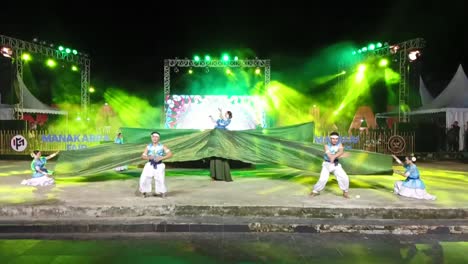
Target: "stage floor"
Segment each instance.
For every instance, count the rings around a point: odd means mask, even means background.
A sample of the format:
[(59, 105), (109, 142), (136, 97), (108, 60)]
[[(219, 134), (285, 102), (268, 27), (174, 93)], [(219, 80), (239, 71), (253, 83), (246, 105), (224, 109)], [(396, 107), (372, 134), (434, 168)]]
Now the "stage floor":
[[(52, 235), (74, 237), (99, 233), (126, 235), (141, 234), (145, 236), (163, 232), (274, 232), (347, 233), (352, 232), (374, 234), (468, 234), (468, 207), (466, 191), (468, 184), (468, 165), (448, 161), (418, 164), (429, 193), (438, 196), (436, 201), (416, 200), (393, 195), (393, 183), (402, 176), (350, 175), (350, 199), (344, 199), (333, 175), (322, 194), (313, 198), (309, 196), (312, 187), (318, 178), (317, 174), (283, 167), (259, 166), (254, 168), (232, 170), (234, 182), (223, 182), (211, 181), (208, 169), (167, 169), (166, 182), (169, 190), (167, 198), (153, 197), (143, 198), (137, 190), (141, 168), (133, 167), (121, 174), (113, 171), (90, 177), (57, 177), (55, 186), (35, 188), (20, 185), (21, 181), (30, 177), (29, 161), (0, 161), (0, 237), (13, 238), (42, 238)], [(51, 162), (49, 170), (55, 166)]]
[[(30, 178), (29, 161), (8, 161), (2, 160), (0, 164), (0, 206), (5, 207), (38, 207), (42, 206), (53, 207), (110, 207), (180, 206), (273, 207), (302, 208), (350, 208), (360, 209), (373, 208), (398, 209), (407, 208), (430, 209), (468, 209), (466, 190), (468, 186), (468, 164), (453, 162), (438, 162), (418, 164), (429, 193), (437, 196), (437, 201), (428, 201), (405, 198), (393, 194), (393, 183), (404, 178), (395, 174), (391, 176), (372, 175), (370, 176), (350, 175), (350, 199), (343, 198), (333, 175), (331, 176), (326, 188), (321, 195), (313, 198), (309, 196), (312, 186), (319, 177), (307, 172), (284, 167), (258, 166), (254, 169), (237, 169), (232, 171), (234, 182), (211, 181), (207, 169), (178, 169), (174, 168), (166, 170), (166, 184), (169, 190), (167, 198), (153, 197), (143, 198), (137, 190), (141, 168), (133, 167), (121, 174), (113, 171), (90, 177), (80, 177), (56, 178), (56, 185), (52, 187), (29, 187), (20, 185), (21, 180)], [(55, 164), (50, 163), (48, 168), (52, 170)]]

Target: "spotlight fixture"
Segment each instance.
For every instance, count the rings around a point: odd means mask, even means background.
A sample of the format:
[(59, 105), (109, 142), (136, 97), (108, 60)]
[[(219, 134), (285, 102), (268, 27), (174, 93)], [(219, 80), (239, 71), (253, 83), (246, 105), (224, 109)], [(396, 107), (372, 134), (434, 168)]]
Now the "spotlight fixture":
[(416, 60), (421, 56), (421, 52), (418, 50), (412, 50), (414, 51), (410, 51), (408, 54), (408, 57), (410, 61), (411, 62), (412, 62)]
[(0, 49), (0, 54), (1, 54), (5, 57), (11, 58), (13, 55), (13, 51), (11, 47), (6, 46), (2, 46)]
[(390, 46), (390, 51), (392, 54), (396, 54), (398, 51), (400, 47), (397, 45), (394, 45)]

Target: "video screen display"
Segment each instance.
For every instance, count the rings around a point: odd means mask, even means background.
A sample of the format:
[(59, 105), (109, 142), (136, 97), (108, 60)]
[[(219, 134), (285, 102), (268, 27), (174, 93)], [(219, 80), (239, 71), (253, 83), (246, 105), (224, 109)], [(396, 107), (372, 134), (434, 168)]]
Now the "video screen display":
[(226, 128), (229, 130), (246, 130), (266, 127), (266, 116), (264, 108), (264, 102), (261, 96), (238, 96), (216, 95), (170, 95), (165, 98), (165, 106), (166, 116), (165, 127), (175, 129), (211, 129), (215, 127), (215, 124), (209, 116), (211, 115), (216, 121), (220, 117), (218, 108), (222, 109), (223, 116), (226, 111), (231, 111), (233, 116), (230, 125)]

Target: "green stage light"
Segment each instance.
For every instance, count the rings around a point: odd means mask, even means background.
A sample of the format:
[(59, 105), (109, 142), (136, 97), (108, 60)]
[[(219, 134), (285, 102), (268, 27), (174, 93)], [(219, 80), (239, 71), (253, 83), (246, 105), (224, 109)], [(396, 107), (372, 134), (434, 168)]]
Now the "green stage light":
[(232, 73), (233, 72), (229, 69), (226, 69), (226, 74), (231, 75)]
[(210, 61), (211, 59), (212, 58), (208, 55), (205, 56), (205, 61)]
[(89, 90), (90, 93), (94, 93), (95, 92), (95, 88), (91, 86), (90, 86), (88, 90)]
[(383, 46), (382, 43), (378, 42), (376, 45), (377, 48), (381, 48)]
[(238, 61), (239, 57), (238, 59), (238, 56), (235, 56), (234, 59), (236, 61)]
[(194, 58), (194, 60), (198, 62), (199, 60), (200, 62), (200, 57), (197, 55), (195, 55)]
[(58, 47), (59, 51), (64, 51), (64, 47), (62, 46), (60, 46)]
[(46, 65), (51, 68), (53, 68), (57, 66), (57, 64), (53, 59), (49, 59), (46, 61)]
[(363, 47), (362, 50), (364, 52), (365, 52), (369, 49), (367, 47)]
[(188, 72), (189, 74), (193, 74), (193, 70), (191, 69), (189, 69)]
[[(364, 64), (359, 64), (358, 67), (358, 71), (355, 75), (355, 78), (354, 83), (357, 84), (361, 84), (365, 77), (366, 65)], [(357, 86), (355, 87), (360, 87), (358, 86)], [(340, 108), (339, 110), (341, 110)]]
[(388, 66), (389, 62), (387, 59), (381, 59), (378, 64), (380, 67), (384, 67)]
[(222, 56), (222, 60), (226, 62), (230, 60), (228, 59), (230, 59), (228, 54), (223, 54)]
[(362, 64), (359, 64), (358, 68), (358, 72), (364, 72), (366, 69), (366, 65)]
[(76, 66), (74, 64), (71, 68), (71, 70), (76, 72), (77, 71), (80, 69)]
[(368, 45), (368, 50), (374, 50), (375, 48), (375, 44), (372, 43)]
[(71, 49), (70, 48), (66, 48), (65, 51), (67, 53), (71, 53)]
[(261, 72), (261, 71), (258, 67), (255, 71), (255, 74), (259, 75)]
[(78, 54), (77, 50), (73, 49), (72, 52), (75, 56), (76, 55)]
[(354, 51), (353, 50), (352, 55), (356, 55), (357, 53), (358, 52)]
[(28, 53), (23, 53), (21, 57), (22, 60), (28, 62), (26, 61), (31, 61), (32, 58), (30, 54)]
[(362, 50), (360, 49), (359, 48), (358, 53), (362, 53)]

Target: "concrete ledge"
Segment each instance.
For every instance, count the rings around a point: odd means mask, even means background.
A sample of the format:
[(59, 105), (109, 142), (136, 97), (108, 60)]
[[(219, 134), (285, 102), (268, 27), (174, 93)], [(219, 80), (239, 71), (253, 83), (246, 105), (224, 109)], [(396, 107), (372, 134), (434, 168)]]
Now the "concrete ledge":
[(335, 208), (301, 207), (261, 206), (206, 206), (184, 205), (129, 206), (99, 206), (95, 207), (83, 206), (84, 207), (58, 205), (59, 206), (44, 205), (40, 206), (7, 206), (0, 208), (0, 217), (19, 218), (30, 217), (39, 219), (76, 217), (83, 218), (112, 217), (142, 217), (149, 216), (153, 217), (166, 216), (236, 216), (269, 217), (288, 216), (292, 217), (313, 218), (352, 219), (468, 219), (468, 209), (460, 208), (451, 208), (446, 209), (438, 208)]
[(343, 219), (310, 219), (272, 218), (250, 219), (246, 218), (212, 219), (204, 220), (199, 218), (175, 219), (132, 219), (126, 218), (117, 220), (112, 218), (96, 220), (77, 219), (73, 220), (57, 219), (46, 221), (22, 220), (18, 221), (4, 220), (0, 221), (0, 236), (16, 235), (25, 236), (32, 234), (89, 234), (108, 233), (129, 234), (140, 233), (144, 234), (178, 232), (192, 232), (196, 233), (205, 232), (239, 232), (243, 233), (254, 232), (316, 233), (351, 233), (374, 234), (410, 235), (433, 234), (468, 234), (468, 223), (463, 220), (421, 220), (416, 223), (412, 220), (372, 220), (350, 221)]

